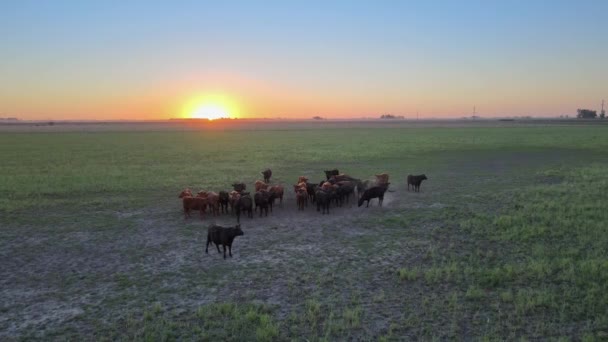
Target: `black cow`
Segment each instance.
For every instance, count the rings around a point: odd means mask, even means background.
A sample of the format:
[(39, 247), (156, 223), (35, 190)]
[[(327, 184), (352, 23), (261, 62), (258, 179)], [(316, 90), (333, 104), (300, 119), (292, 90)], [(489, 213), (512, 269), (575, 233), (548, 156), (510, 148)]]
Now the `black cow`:
[(307, 188), (307, 194), (308, 192), (309, 200), (312, 202), (310, 203), (315, 203), (315, 198), (316, 190), (318, 186), (317, 184), (306, 182)]
[(315, 196), (316, 200), (317, 207), (317, 211), (321, 211), (322, 208), (322, 214), (326, 214), (325, 213), (329, 214), (330, 199), (330, 193), (327, 192), (320, 189), (317, 189)]
[[(261, 191), (256, 192), (254, 196), (255, 208), (256, 212), (259, 207), (260, 209), (260, 218), (262, 215), (263, 211), (265, 211), (265, 216), (268, 216), (268, 212), (270, 199), (270, 194), (268, 191), (264, 190), (259, 190)], [(274, 197), (273, 200), (274, 202)]]
[(384, 195), (387, 190), (390, 183), (387, 183), (382, 185), (374, 186), (365, 190), (363, 194), (359, 200), (358, 204), (359, 208), (363, 203), (363, 202), (367, 201), (367, 203), (366, 207), (369, 207), (369, 201), (374, 198), (378, 198), (379, 200), (379, 206), (382, 206)]
[(428, 179), (425, 174), (421, 174), (423, 175), (408, 175), (407, 178), (408, 192), (410, 189), (410, 185), (412, 185), (412, 187), (415, 192), (419, 192), (420, 186), (423, 180), (427, 180)]
[(218, 253), (221, 253), (219, 247), (220, 243), (223, 247), (223, 256), (226, 260), (226, 246), (228, 246), (229, 256), (232, 257), (231, 251), (231, 247), (235, 237), (244, 235), (244, 233), (241, 229), (239, 223), (234, 227), (224, 227), (216, 225), (211, 225), (208, 229), (206, 248), (206, 252), (208, 255), (208, 248), (209, 244), (213, 243), (217, 246)]
[(229, 197), (229, 193), (226, 191), (220, 191), (219, 194), (219, 202), (222, 214), (223, 213), (228, 213)]
[(369, 180), (363, 180), (365, 181), (361, 181), (357, 182), (357, 192), (359, 197), (361, 197), (365, 190), (367, 190), (373, 183), (373, 181)]
[(327, 180), (329, 180), (332, 176), (337, 175), (339, 175), (339, 173), (338, 169), (334, 169), (332, 170), (328, 170), (324, 171), (326, 175)]
[(243, 183), (236, 183), (232, 184), (234, 191), (236, 191), (240, 193), (246, 190), (246, 185)]
[(344, 201), (345, 199), (348, 204), (351, 195), (354, 195), (355, 186), (354, 182), (348, 181), (342, 181), (337, 183), (339, 187), (336, 191), (340, 207)]
[(272, 175), (272, 173), (271, 169), (267, 169), (261, 172), (264, 177), (264, 182), (268, 184)]
[(242, 193), (244, 194), (240, 197), (235, 206), (237, 218), (237, 222), (240, 223), (240, 218), (241, 212), (247, 212), (249, 218), (253, 218), (253, 201), (249, 193)]

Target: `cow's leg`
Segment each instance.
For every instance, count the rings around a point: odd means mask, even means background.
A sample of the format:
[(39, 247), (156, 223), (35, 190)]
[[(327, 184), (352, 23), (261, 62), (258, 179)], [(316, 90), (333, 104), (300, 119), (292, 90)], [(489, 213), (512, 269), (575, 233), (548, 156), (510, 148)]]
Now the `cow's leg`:
[(223, 244), (223, 258), (226, 259), (226, 245)]
[(208, 234), (207, 239), (206, 246), (206, 250), (205, 251), (207, 255), (208, 253), (208, 247), (210, 243), (210, 237)]
[(229, 251), (229, 256), (232, 257), (231, 248), (231, 244), (228, 245)]

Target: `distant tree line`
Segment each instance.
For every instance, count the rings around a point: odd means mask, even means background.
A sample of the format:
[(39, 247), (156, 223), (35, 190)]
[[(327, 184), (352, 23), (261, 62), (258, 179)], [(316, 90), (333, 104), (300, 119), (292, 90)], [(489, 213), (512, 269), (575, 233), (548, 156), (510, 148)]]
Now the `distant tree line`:
[(597, 118), (597, 111), (586, 109), (578, 109), (577, 112), (577, 118), (584, 119), (593, 119)]
[(397, 116), (389, 114), (385, 114), (380, 116), (380, 119), (404, 119), (404, 116)]

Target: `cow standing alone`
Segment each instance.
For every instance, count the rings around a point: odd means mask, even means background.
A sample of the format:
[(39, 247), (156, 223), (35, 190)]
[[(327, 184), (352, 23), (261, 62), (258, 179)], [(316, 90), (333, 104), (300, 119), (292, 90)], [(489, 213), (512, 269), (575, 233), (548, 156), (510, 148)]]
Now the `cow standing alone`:
[(231, 247), (235, 237), (244, 235), (239, 223), (234, 227), (224, 227), (216, 225), (211, 225), (208, 229), (206, 248), (206, 252), (208, 255), (208, 248), (209, 244), (214, 243), (219, 253), (221, 253), (219, 247), (220, 243), (223, 247), (223, 256), (226, 260), (226, 246), (228, 246), (229, 256), (232, 257), (231, 251)]
[(412, 185), (412, 187), (415, 192), (419, 192), (420, 190), (420, 186), (423, 180), (427, 180), (428, 179), (425, 174), (421, 174), (423, 175), (408, 175), (407, 178), (408, 192), (410, 189), (410, 185)]

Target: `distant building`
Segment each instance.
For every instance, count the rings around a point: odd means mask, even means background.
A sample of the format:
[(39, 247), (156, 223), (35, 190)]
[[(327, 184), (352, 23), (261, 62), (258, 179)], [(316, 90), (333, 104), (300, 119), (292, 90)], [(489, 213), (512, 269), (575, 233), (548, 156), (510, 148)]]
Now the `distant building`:
[(578, 109), (577, 112), (577, 118), (588, 119), (593, 119), (597, 117), (597, 111), (595, 111), (587, 109)]

